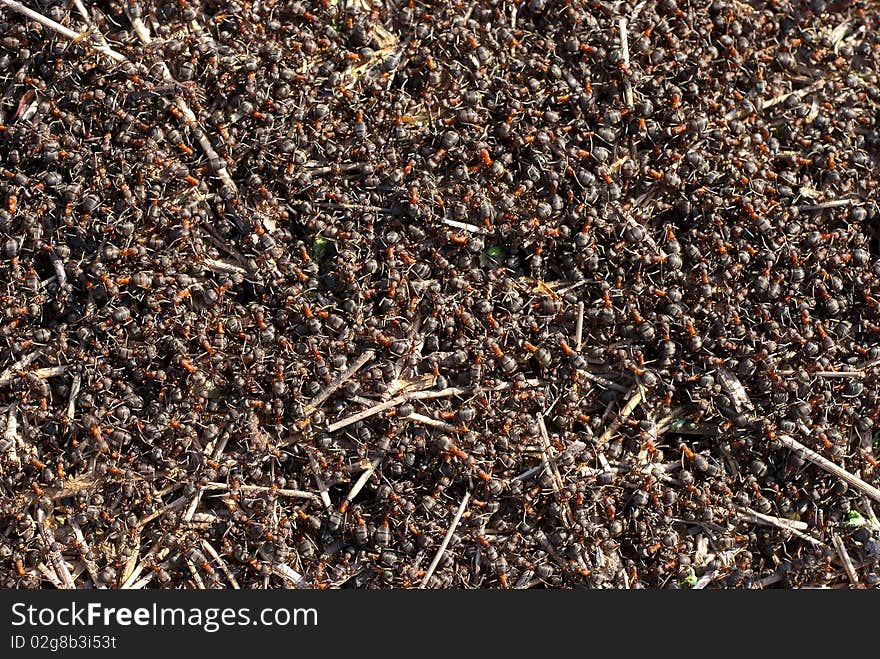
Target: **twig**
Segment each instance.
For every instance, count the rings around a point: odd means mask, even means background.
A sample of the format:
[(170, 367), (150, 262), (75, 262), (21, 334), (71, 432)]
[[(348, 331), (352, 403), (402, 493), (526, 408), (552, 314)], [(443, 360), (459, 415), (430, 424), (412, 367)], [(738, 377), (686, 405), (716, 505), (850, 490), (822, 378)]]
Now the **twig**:
[(68, 420), (71, 421), (74, 419), (75, 413), (76, 400), (81, 386), (81, 376), (77, 374), (73, 376), (69, 394), (69, 399), (66, 414)]
[(202, 262), (207, 269), (215, 272), (231, 274), (239, 274), (243, 276), (247, 274), (247, 270), (235, 264), (215, 259), (204, 259)]
[(601, 376), (596, 375), (586, 370), (581, 369), (577, 372), (582, 376), (606, 388), (623, 393), (630, 393), (631, 388), (615, 383)]
[[(12, 10), (25, 16), (56, 32), (70, 40), (77, 41), (82, 40), (85, 35), (74, 31), (53, 20), (46, 17), (14, 0), (0, 0), (1, 2)], [(119, 62), (128, 60), (125, 56), (100, 43), (87, 43), (91, 48)]]
[(864, 371), (858, 370), (847, 370), (845, 371), (816, 371), (811, 374), (819, 377), (836, 378), (864, 378), (865, 375)]
[(862, 498), (862, 502), (868, 517), (871, 521), (876, 529), (880, 529), (880, 521), (874, 511), (870, 501), (868, 498), (863, 496)]
[(199, 488), (195, 493), (182, 518), (183, 522), (187, 523), (191, 522), (201, 500), (204, 492), (204, 488)]
[(370, 466), (366, 469), (363, 472), (351, 488), (344, 501), (340, 506), (340, 512), (344, 513), (350, 504), (363, 488), (375, 470), (381, 462), (382, 458), (380, 457), (371, 462)]
[(758, 580), (754, 585), (756, 588), (761, 589), (766, 587), (777, 583), (784, 580), (784, 576), (781, 572), (777, 571)]
[(777, 439), (785, 446), (821, 468), (845, 481), (849, 485), (874, 500), (880, 502), (880, 490), (864, 481), (860, 478), (848, 472), (834, 463), (790, 437), (785, 435), (777, 435)]
[(37, 571), (41, 574), (59, 590), (65, 589), (64, 585), (58, 578), (54, 571), (44, 564), (41, 561), (37, 566)]
[[(54, 377), (66, 373), (68, 369), (68, 365), (59, 365), (61, 366), (46, 367), (27, 372), (41, 378), (46, 379), (50, 377)], [(6, 386), (12, 383), (15, 379), (19, 377), (16, 373), (2, 378), (0, 378), (0, 386)]]
[(818, 211), (835, 208), (853, 205), (859, 205), (860, 200), (856, 199), (839, 199), (813, 205), (801, 205), (796, 208), (801, 212)]
[[(321, 208), (328, 208), (334, 210), (363, 210), (390, 215), (394, 213), (393, 209), (370, 205), (358, 204), (345, 204), (326, 202), (319, 202), (314, 205)], [(310, 172), (314, 174), (314, 171)]]
[(405, 394), (405, 398), (408, 400), (420, 400), (441, 398), (467, 394), (471, 389), (463, 387), (448, 387), (443, 389), (431, 391), (432, 390), (421, 391), (417, 391)]
[(580, 352), (582, 348), (583, 330), (584, 317), (585, 309), (585, 305), (583, 301), (579, 301), (577, 305), (578, 313), (575, 335), (575, 351)]
[(147, 565), (150, 560), (160, 552), (166, 536), (162, 535), (147, 552), (136, 566), (122, 583), (119, 589), (131, 589), (144, 586), (137, 586), (135, 581), (140, 575)]
[(206, 589), (204, 582), (199, 574), (196, 569), (195, 565), (189, 557), (185, 557), (185, 561), (192, 575), (198, 589), (202, 590)]
[[(135, 526), (135, 528), (142, 528), (147, 524), (165, 513), (173, 511), (185, 505), (187, 501), (187, 497), (179, 497), (179, 498), (160, 508), (152, 513), (147, 515), (139, 521)], [(168, 492), (174, 491), (183, 487), (183, 483), (176, 483)]]
[(18, 425), (17, 414), (17, 403), (14, 402), (9, 405), (7, 412), (6, 429), (5, 427), (3, 438), (8, 459), (13, 463), (19, 465), (19, 460), (17, 450), (17, 445), (19, 441), (17, 430)]
[[(557, 494), (565, 488), (562, 478), (555, 460), (551, 454), (551, 445), (549, 435), (544, 420), (543, 415), (539, 414), (537, 418), (542, 440), (542, 453), (545, 467), (552, 476), (554, 483), (554, 489)], [(571, 525), (573, 521), (570, 508), (567, 501), (558, 501), (563, 509), (565, 517), (564, 521)]]
[(143, 589), (149, 582), (153, 580), (156, 573), (150, 572), (143, 577), (137, 581), (127, 586), (127, 589)]
[(431, 417), (416, 413), (412, 413), (406, 418), (409, 420), (452, 433), (458, 434), (464, 431), (462, 429), (451, 424), (437, 420)]
[(458, 508), (451, 524), (426, 573), (419, 588), (425, 588), (441, 559), (463, 515), (469, 501), (471, 495), (468, 490), (465, 494)]
[(486, 233), (485, 229), (473, 224), (458, 221), (447, 218), (442, 218), (441, 221), (445, 224), (468, 232), (480, 234)]
[(542, 453), (544, 460), (544, 466), (553, 478), (556, 493), (565, 488), (561, 476), (555, 463), (555, 461), (551, 461), (551, 457), (550, 453), (551, 447), (549, 436), (543, 416), (539, 414), (537, 418), (542, 440)]
[(309, 457), (310, 466), (314, 476), (315, 480), (320, 492), (321, 501), (326, 509), (330, 509), (333, 505), (329, 496), (329, 488), (324, 482), (320, 474), (320, 469), (314, 456), (310, 452)]
[(202, 545), (207, 552), (212, 556), (226, 576), (233, 589), (241, 589), (235, 577), (224, 560), (220, 556), (213, 547), (206, 539), (202, 539)]
[(0, 376), (0, 383), (12, 377), (14, 372), (22, 370), (42, 354), (43, 350), (39, 349), (26, 355), (6, 368)]
[(618, 416), (609, 426), (599, 439), (597, 445), (600, 447), (607, 443), (622, 424), (625, 419), (629, 417), (642, 400), (642, 393), (640, 387), (633, 385), (631, 388), (632, 394)]
[(626, 106), (630, 108), (634, 106), (632, 87), (629, 78), (629, 64), (630, 66), (627, 28), (627, 18), (621, 17), (618, 22), (620, 37), (620, 52), (623, 70), (624, 98)]
[(542, 464), (536, 466), (512, 478), (511, 481), (515, 481), (524, 480), (537, 473), (545, 469), (545, 466), (542, 461)]
[[(140, 17), (134, 17), (128, 14), (129, 19), (136, 34), (144, 45), (149, 45), (153, 42), (149, 29)], [(198, 125), (198, 121), (196, 116), (183, 99), (178, 96), (174, 98), (176, 105), (182, 113), (186, 124), (192, 126)], [(224, 164), (215, 172), (225, 187), (230, 190), (233, 194), (237, 195), (238, 189)], [(209, 160), (216, 158), (217, 154), (210, 142), (205, 131), (202, 131), (197, 140), (204, 153)], [(176, 84), (176, 81), (164, 60), (158, 58), (159, 70), (163, 79), (168, 82)]]
[(789, 97), (793, 96), (799, 99), (814, 91), (815, 91), (824, 86), (826, 82), (823, 78), (814, 82), (808, 86), (799, 90), (794, 91), (782, 94), (766, 101), (762, 105), (762, 109), (766, 110), (778, 104), (783, 102)]
[(311, 499), (317, 501), (320, 497), (314, 493), (301, 490), (274, 488), (265, 486), (247, 485), (241, 485), (234, 487), (226, 483), (214, 482), (210, 482), (202, 489), (213, 491), (225, 491), (229, 490), (250, 492), (271, 492), (278, 495), (293, 498), (302, 498)]
[(50, 562), (63, 586), (66, 589), (77, 589), (70, 572), (58, 547), (53, 531), (46, 521), (45, 513), (42, 508), (38, 508), (36, 520), (40, 535), (46, 549)]
[(743, 507), (739, 511), (748, 516), (755, 518), (754, 521), (762, 522), (769, 525), (781, 528), (782, 527), (804, 531), (809, 530), (809, 525), (804, 522), (771, 516), (760, 513), (749, 508)]
[(739, 518), (744, 521), (750, 521), (754, 523), (762, 524), (772, 526), (784, 530), (809, 543), (819, 547), (828, 547), (825, 543), (785, 523), (789, 520), (782, 520), (779, 518), (766, 516), (748, 508), (741, 508), (739, 514)]
[(703, 589), (710, 584), (717, 574), (717, 570), (710, 570), (698, 579), (692, 589), (695, 590), (699, 590)]
[(292, 585), (297, 588), (301, 588), (307, 586), (302, 575), (289, 566), (283, 563), (273, 561), (261, 548), (258, 553), (269, 563), (273, 573)]
[(730, 397), (734, 407), (737, 412), (741, 412), (743, 409), (754, 410), (754, 406), (740, 380), (727, 367), (719, 366), (716, 371), (723, 387)]
[(307, 417), (320, 407), (319, 406), (369, 361), (372, 359), (375, 353), (373, 349), (368, 349), (362, 354), (341, 374), (335, 379), (324, 389), (317, 394), (313, 400), (304, 407), (303, 414)]
[(91, 578), (93, 583), (97, 589), (103, 589), (105, 586), (98, 580), (98, 570), (97, 565), (91, 557), (91, 549), (86, 540), (78, 523), (72, 517), (69, 522), (74, 534), (74, 537), (77, 543), (77, 550), (81, 557)]
[(224, 429), (223, 433), (217, 441), (217, 443), (213, 450), (212, 459), (217, 460), (219, 459), (225, 449), (231, 434), (228, 427)]
[(332, 424), (326, 427), (326, 432), (331, 433), (386, 410), (390, 409), (406, 400), (406, 396), (400, 396), (376, 405)]
[(851, 559), (846, 549), (843, 541), (839, 534), (835, 533), (832, 536), (832, 542), (837, 553), (846, 572), (851, 584), (855, 587), (860, 587), (859, 578)]
[[(81, 15), (87, 27), (92, 29), (95, 39), (99, 45), (96, 49), (117, 61), (127, 61), (124, 56), (112, 50), (103, 35), (94, 27), (87, 9), (81, 0), (74, 0), (74, 4)], [(59, 285), (63, 285), (66, 279), (66, 274), (55, 269), (59, 277), (58, 281)], [(53, 262), (58, 258), (54, 256)]]

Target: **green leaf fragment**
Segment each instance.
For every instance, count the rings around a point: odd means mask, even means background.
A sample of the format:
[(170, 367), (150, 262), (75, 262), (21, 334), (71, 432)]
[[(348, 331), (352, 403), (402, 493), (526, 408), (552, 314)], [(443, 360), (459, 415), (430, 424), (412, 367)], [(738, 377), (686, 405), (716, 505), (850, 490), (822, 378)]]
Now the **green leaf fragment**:
[(497, 246), (492, 246), (483, 251), (480, 257), (481, 266), (484, 267), (488, 265), (492, 262), (498, 263), (504, 257), (504, 248), (496, 245)]
[(320, 260), (327, 251), (330, 244), (329, 240), (321, 236), (317, 236), (314, 240), (313, 247), (313, 258)]
[(850, 510), (847, 514), (845, 519), (843, 525), (850, 528), (858, 528), (866, 526), (868, 522), (858, 511)]
[(678, 584), (680, 588), (693, 588), (696, 584), (698, 580), (696, 575), (693, 569), (691, 569), (688, 576), (679, 582)]

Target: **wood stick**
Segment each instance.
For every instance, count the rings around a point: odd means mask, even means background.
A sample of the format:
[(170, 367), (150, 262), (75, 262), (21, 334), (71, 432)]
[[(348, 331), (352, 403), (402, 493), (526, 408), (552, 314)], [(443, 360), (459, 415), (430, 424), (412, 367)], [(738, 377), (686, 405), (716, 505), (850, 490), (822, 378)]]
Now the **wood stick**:
[(598, 446), (602, 446), (607, 443), (622, 424), (625, 419), (629, 417), (642, 400), (642, 393), (640, 387), (633, 385), (630, 390), (632, 394), (618, 416), (609, 426), (598, 441)]
[(783, 522), (788, 520), (780, 520), (779, 518), (762, 515), (748, 508), (743, 508), (739, 514), (741, 520), (755, 523), (769, 525), (789, 532), (801, 539), (809, 543), (819, 547), (828, 547), (825, 543)]
[(596, 375), (586, 370), (578, 370), (578, 374), (606, 388), (614, 390), (623, 393), (628, 393), (632, 390), (625, 386), (613, 382), (601, 376)]
[(81, 376), (77, 373), (72, 379), (69, 395), (69, 399), (66, 413), (68, 421), (73, 421), (75, 414), (76, 399), (78, 395), (81, 385)]
[[(75, 41), (82, 40), (87, 34), (78, 33), (35, 11), (23, 5), (15, 0), (0, 0), (1, 2), (12, 10), (29, 18), (52, 30), (70, 40)], [(91, 43), (91, 39), (87, 45), (96, 51), (109, 57), (119, 62), (128, 60), (125, 56), (100, 43)]]
[(143, 589), (151, 581), (152, 581), (155, 575), (154, 573), (150, 572), (143, 577), (137, 581), (128, 586), (127, 589)]
[[(543, 415), (539, 414), (537, 418), (542, 440), (542, 453), (545, 464), (545, 469), (549, 470), (554, 482), (554, 489), (557, 494), (565, 488), (564, 483), (558, 468), (556, 461), (551, 454), (551, 445), (549, 435), (544, 420)], [(568, 523), (569, 527), (573, 522), (570, 508), (567, 501), (561, 501), (557, 496), (557, 499), (562, 507), (565, 517), (563, 521)]]
[[(168, 550), (161, 550), (166, 536), (162, 535), (147, 552), (136, 566), (128, 577), (123, 582), (120, 586), (120, 589), (127, 589), (134, 588), (135, 581), (140, 575), (147, 565), (148, 561), (150, 561), (161, 552), (165, 555)], [(161, 560), (161, 556), (158, 558)]]
[(463, 432), (462, 428), (453, 425), (448, 423), (437, 420), (431, 417), (416, 413), (412, 413), (406, 418), (409, 420), (452, 433), (459, 434)]
[(195, 565), (189, 557), (185, 557), (185, 561), (192, 575), (197, 587), (197, 589), (202, 590), (206, 589), (204, 582), (199, 574), (196, 569)]
[(27, 17), (55, 31), (65, 37), (72, 40), (80, 39), (82, 35), (31, 9), (14, 0), (0, 0), (2, 3), (14, 11)]
[(405, 394), (404, 397), (408, 400), (421, 400), (441, 398), (467, 394), (467, 393), (473, 390), (471, 389), (463, 387), (448, 387), (440, 390), (431, 390), (417, 391)]
[(243, 276), (247, 274), (247, 270), (235, 264), (216, 259), (204, 259), (202, 262), (208, 270), (221, 273), (232, 274), (239, 274)]
[(332, 503), (329, 496), (329, 488), (324, 482), (320, 474), (320, 469), (314, 456), (309, 452), (309, 460), (311, 469), (320, 492), (320, 497), (326, 510), (332, 508)]
[(441, 559), (463, 515), (469, 501), (471, 494), (468, 490), (465, 494), (457, 510), (452, 522), (425, 575), (420, 585), (420, 588), (425, 588)]
[[(111, 48), (102, 34), (98, 32), (93, 24), (87, 9), (81, 0), (74, 0), (74, 4), (81, 15), (87, 27), (93, 31), (94, 37), (98, 44), (95, 49), (113, 59), (120, 62), (127, 61), (126, 57), (115, 51)], [(58, 282), (62, 287), (66, 278), (66, 274), (56, 269), (58, 276)]]
[(859, 199), (838, 199), (812, 205), (802, 205), (797, 207), (799, 211), (803, 212), (818, 211), (835, 208), (853, 205), (859, 205)]
[(142, 528), (147, 524), (162, 515), (162, 514), (176, 510), (186, 505), (188, 498), (182, 496), (141, 519), (136, 525), (136, 528)]
[(6, 445), (6, 451), (8, 459), (13, 463), (17, 465), (20, 463), (17, 451), (17, 445), (19, 441), (17, 430), (18, 425), (17, 414), (17, 403), (13, 402), (8, 406), (7, 414), (6, 427), (4, 431), (3, 438)]
[(0, 382), (12, 377), (14, 377), (14, 371), (22, 370), (42, 354), (43, 350), (39, 349), (26, 355), (15, 362), (5, 369), (1, 375), (0, 373)]
[(698, 579), (696, 583), (693, 587), (693, 590), (699, 590), (703, 589), (710, 584), (717, 574), (717, 570), (710, 570)]
[(318, 393), (312, 401), (305, 406), (303, 412), (304, 416), (308, 416), (318, 409), (319, 406), (369, 361), (373, 358), (375, 351), (372, 349), (368, 349), (362, 354), (341, 374), (331, 382), (328, 386)]
[(381, 462), (382, 458), (381, 457), (374, 460), (367, 469), (366, 468), (347, 494), (343, 503), (340, 507), (340, 512), (345, 512), (350, 504), (363, 488), (375, 470)]
[(543, 415), (539, 414), (537, 418), (542, 440), (542, 452), (544, 459), (545, 467), (550, 473), (554, 480), (555, 491), (558, 492), (565, 488), (561, 476), (555, 463), (555, 461), (551, 461), (551, 453), (550, 455), (551, 446), (548, 432), (544, 420)]
[(231, 435), (227, 426), (218, 440), (216, 445), (213, 450), (213, 454), (212, 458), (215, 460), (218, 460), (224, 451), (229, 439)]
[[(150, 45), (152, 41), (149, 28), (140, 17), (134, 17), (128, 14), (129, 19), (136, 34), (144, 45)], [(182, 113), (186, 124), (192, 126), (198, 125), (198, 120), (196, 116), (183, 99), (176, 97), (175, 104)], [(238, 189), (224, 164), (215, 172), (225, 187), (229, 189), (234, 195), (238, 195)], [(216, 157), (216, 152), (210, 142), (205, 131), (202, 131), (201, 135), (197, 140), (204, 153), (209, 160)], [(158, 58), (159, 70), (163, 79), (167, 82), (176, 84), (177, 83), (165, 61)]]
[(307, 586), (303, 577), (291, 567), (283, 563), (271, 561), (269, 557), (261, 548), (260, 555), (269, 563), (273, 573), (292, 585), (296, 588), (302, 588)]
[(511, 481), (516, 481), (523, 480), (545, 469), (545, 466), (542, 461), (542, 464), (536, 466), (512, 478)]
[(620, 52), (622, 61), (624, 92), (624, 100), (627, 107), (632, 108), (634, 105), (632, 87), (629, 78), (629, 65), (630, 65), (627, 28), (627, 18), (621, 17), (618, 24), (620, 36)]
[(826, 82), (823, 78), (814, 82), (805, 88), (782, 94), (763, 102), (762, 107), (765, 110), (785, 101), (788, 97), (793, 96), (799, 99), (824, 86)]
[(98, 579), (98, 570), (97, 565), (91, 557), (91, 549), (86, 540), (78, 523), (71, 517), (69, 522), (73, 531), (75, 539), (78, 545), (77, 550), (81, 557), (96, 589), (104, 589), (105, 587)]
[(44, 564), (41, 561), (37, 566), (36, 570), (41, 574), (59, 590), (65, 589), (64, 585), (58, 578), (54, 571)]
[[(68, 365), (59, 365), (61, 366), (46, 367), (27, 372), (40, 378), (45, 379), (65, 374), (68, 369)], [(16, 374), (11, 374), (0, 378), (0, 386), (7, 386), (16, 380), (19, 376)]]
[(578, 315), (576, 324), (575, 345), (575, 351), (580, 352), (582, 348), (583, 330), (584, 317), (585, 309), (585, 305), (583, 301), (579, 301), (577, 306), (578, 310)]
[(850, 473), (806, 446), (786, 435), (777, 435), (776, 438), (785, 446), (826, 471), (836, 476), (861, 493), (875, 501), (880, 502), (880, 490), (864, 481), (860, 478)]
[(46, 549), (51, 564), (55, 572), (65, 589), (76, 589), (76, 586), (61, 552), (57, 550), (57, 543), (53, 532), (51, 528), (47, 523), (45, 513), (41, 508), (38, 508), (36, 520), (40, 535)]
[(809, 529), (809, 525), (804, 522), (771, 516), (760, 513), (750, 508), (743, 507), (739, 510), (747, 515), (755, 518), (759, 521), (763, 521), (770, 525), (778, 527), (785, 527), (805, 531)]
[(248, 492), (272, 492), (279, 495), (294, 498), (302, 498), (311, 499), (316, 501), (320, 500), (319, 495), (311, 492), (299, 490), (278, 488), (274, 488), (266, 486), (246, 485), (241, 485), (234, 487), (226, 483), (214, 482), (210, 482), (202, 489), (214, 491), (228, 491), (230, 490)]
[(820, 377), (835, 378), (864, 378), (865, 374), (864, 371), (858, 370), (846, 370), (844, 371), (816, 371), (810, 374)]
[(461, 230), (467, 231), (473, 233), (482, 234), (486, 233), (485, 229), (473, 224), (458, 221), (446, 218), (442, 218), (441, 221), (445, 224)]
[[(440, 398), (466, 394), (472, 391), (472, 388), (460, 387), (449, 387), (434, 391), (429, 390), (410, 392), (375, 405), (327, 426), (325, 432), (334, 432), (364, 419), (392, 408), (408, 400), (422, 400)], [(492, 391), (502, 391), (510, 388), (510, 383), (502, 383), (492, 388)], [(609, 383), (605, 385), (626, 392), (630, 389)], [(540, 383), (536, 380), (529, 380), (525, 383), (534, 387)], [(426, 417), (416, 414), (407, 418), (416, 418), (423, 421)], [(440, 422), (430, 418), (428, 425), (435, 425)], [(359, 402), (367, 403), (371, 400), (364, 398), (358, 398)], [(593, 376), (606, 383), (604, 379)], [(459, 433), (459, 428), (454, 430)]]
[(760, 579), (754, 584), (756, 588), (762, 589), (767, 586), (783, 581), (784, 577), (783, 574), (777, 571)]
[(851, 584), (855, 587), (860, 587), (859, 578), (851, 559), (846, 549), (843, 541), (839, 534), (835, 533), (832, 536), (832, 542)]
[(406, 396), (400, 396), (384, 402), (345, 418), (326, 427), (326, 432), (331, 433), (379, 413), (392, 408), (406, 400)]
[(217, 562), (233, 589), (241, 589), (235, 577), (224, 560), (220, 556), (213, 547), (206, 539), (202, 539), (202, 546), (212, 557)]
[(871, 521), (876, 529), (880, 529), (880, 521), (874, 511), (870, 501), (867, 497), (863, 496), (862, 498), (862, 502), (868, 517)]

